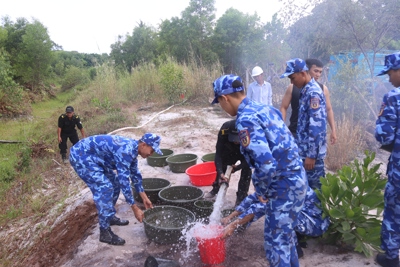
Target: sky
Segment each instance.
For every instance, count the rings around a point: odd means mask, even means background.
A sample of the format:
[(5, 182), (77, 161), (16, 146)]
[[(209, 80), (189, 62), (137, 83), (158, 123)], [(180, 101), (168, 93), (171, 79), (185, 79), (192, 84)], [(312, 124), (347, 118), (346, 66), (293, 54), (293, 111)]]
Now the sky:
[[(39, 20), (48, 30), (51, 40), (62, 47), (66, 51), (77, 51), (83, 53), (111, 53), (110, 45), (116, 42), (119, 35), (131, 34), (140, 21), (157, 28), (161, 21), (175, 17), (181, 17), (181, 13), (189, 4), (190, 0), (117, 0), (111, 1), (83, 0), (56, 1), (52, 0), (0, 0), (0, 17), (9, 16), (14, 23), (18, 17), (23, 17), (32, 22), (32, 18)], [(255, 0), (216, 0), (215, 4), (217, 20), (228, 9), (232, 7), (244, 13), (252, 15), (256, 12), (263, 23), (269, 22), (274, 14), (279, 11), (280, 5), (279, 0), (269, 0), (265, 1)]]

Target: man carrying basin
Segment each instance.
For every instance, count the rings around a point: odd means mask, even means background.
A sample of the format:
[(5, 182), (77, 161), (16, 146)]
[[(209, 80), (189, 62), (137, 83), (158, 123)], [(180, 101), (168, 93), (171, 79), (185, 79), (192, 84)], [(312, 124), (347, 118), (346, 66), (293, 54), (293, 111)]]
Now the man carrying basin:
[[(294, 229), (298, 234), (315, 237), (320, 236), (326, 232), (330, 224), (330, 220), (328, 216), (323, 219), (323, 211), (319, 208), (320, 202), (315, 192), (309, 187), (308, 187), (305, 201), (302, 209), (298, 216), (297, 224)], [(242, 226), (249, 227), (251, 223), (256, 221), (265, 215), (266, 207), (267, 203), (261, 203), (255, 194), (251, 194), (240, 203), (231, 214), (221, 220), (221, 224), (226, 225), (223, 232), (222, 238), (226, 238), (232, 235), (236, 229)], [(300, 259), (304, 254), (300, 245), (296, 241), (296, 249)]]
[[(213, 184), (213, 187), (211, 191), (205, 195), (205, 198), (213, 198), (218, 193), (221, 182), (227, 182), (228, 178), (224, 176), (228, 165), (232, 165), (233, 169), (232, 173), (236, 171), (241, 170), (240, 180), (239, 181), (236, 201), (235, 206), (239, 204), (247, 196), (251, 180), (252, 171), (240, 151), (240, 142), (237, 131), (235, 126), (236, 120), (231, 120), (224, 123), (220, 129), (216, 145), (215, 161), (214, 159), (217, 172), (216, 178)], [(237, 161), (241, 161), (239, 165), (234, 165)]]
[(98, 213), (100, 229), (100, 242), (107, 243), (113, 245), (123, 245), (125, 240), (114, 234), (109, 226), (114, 225), (127, 225), (129, 221), (121, 219), (115, 216), (116, 211), (114, 207), (118, 199), (121, 188), (126, 200), (131, 207), (137, 220), (141, 223), (144, 217), (143, 211), (135, 204), (130, 185), (130, 178), (134, 185), (136, 192), (138, 192), (142, 199), (146, 209), (153, 208), (152, 204), (144, 191), (142, 184), (142, 176), (138, 168), (138, 155), (145, 159), (154, 152), (163, 155), (159, 148), (161, 137), (151, 133), (145, 133), (140, 140), (136, 140), (120, 136), (108, 135), (98, 135), (89, 137), (81, 140), (71, 148), (70, 155), (70, 163), (80, 178), (85, 182), (92, 192)]

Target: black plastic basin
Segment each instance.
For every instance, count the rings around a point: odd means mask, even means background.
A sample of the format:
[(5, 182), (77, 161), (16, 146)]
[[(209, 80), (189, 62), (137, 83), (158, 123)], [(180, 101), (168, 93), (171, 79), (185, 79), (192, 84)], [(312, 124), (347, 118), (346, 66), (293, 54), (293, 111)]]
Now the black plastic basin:
[(180, 207), (172, 206), (158, 206), (144, 211), (144, 215), (145, 217), (143, 221), (144, 225), (145, 233), (148, 238), (158, 243), (165, 244), (170, 244), (179, 242), (182, 236), (182, 230), (186, 228), (190, 228), (192, 223), (196, 220), (194, 213), (186, 209)]
[(166, 188), (162, 189), (158, 194), (162, 204), (166, 205), (170, 205), (182, 207), (194, 212), (195, 208), (194, 207), (194, 202), (202, 198), (204, 194), (202, 190), (196, 187), (192, 186), (173, 186)]
[[(142, 181), (142, 186), (143, 184), (144, 191), (150, 200), (153, 204), (159, 204), (161, 201), (158, 195), (158, 194), (161, 190), (165, 188), (170, 187), (170, 181), (167, 180), (162, 178), (143, 178)], [(140, 193), (137, 193), (133, 185), (133, 183), (131, 186), (132, 188), (134, 199), (140, 203), (143, 203), (143, 201), (139, 194)]]

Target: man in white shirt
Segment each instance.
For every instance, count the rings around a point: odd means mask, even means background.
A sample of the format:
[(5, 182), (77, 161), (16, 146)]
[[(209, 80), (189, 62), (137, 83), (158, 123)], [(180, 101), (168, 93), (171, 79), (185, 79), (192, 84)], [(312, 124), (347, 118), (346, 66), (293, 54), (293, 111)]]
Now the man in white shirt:
[(253, 77), (255, 81), (249, 85), (247, 92), (247, 97), (252, 100), (256, 102), (262, 103), (268, 105), (272, 105), (272, 91), (271, 84), (265, 81), (264, 80), (264, 74), (262, 68), (258, 66), (257, 66), (253, 68), (252, 73), (252, 77)]

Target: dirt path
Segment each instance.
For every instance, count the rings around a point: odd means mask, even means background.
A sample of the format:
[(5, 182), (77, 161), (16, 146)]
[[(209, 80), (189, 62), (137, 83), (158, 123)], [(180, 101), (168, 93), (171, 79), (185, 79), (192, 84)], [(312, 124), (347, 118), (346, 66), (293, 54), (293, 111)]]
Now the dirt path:
[[(65, 267), (80, 266), (116, 266), (144, 266), (144, 262), (148, 255), (176, 260), (184, 267), (197, 267), (203, 266), (195, 243), (190, 244), (193, 252), (188, 258), (184, 257), (187, 248), (184, 244), (162, 245), (149, 241), (144, 233), (144, 225), (137, 222), (132, 212), (121, 194), (120, 198), (117, 204), (117, 216), (130, 221), (129, 226), (112, 226), (113, 231), (126, 240), (126, 244), (122, 246), (112, 246), (99, 242), (99, 229), (90, 191), (85, 189), (66, 212), (60, 225), (57, 229), (62, 234), (50, 241), (54, 244), (46, 252), (38, 253), (36, 257), (30, 259), (24, 266), (61, 266)], [(178, 107), (160, 115), (142, 129), (132, 132), (126, 131), (118, 134), (138, 139), (145, 131), (153, 132), (162, 136), (161, 148), (172, 149), (175, 154), (186, 153), (192, 153), (198, 155), (198, 164), (203, 155), (214, 152), (218, 130), (222, 124), (230, 118), (217, 107), (204, 108), (192, 110)], [(237, 267), (249, 267), (268, 266), (263, 247), (263, 220), (259, 220), (248, 229), (231, 237), (226, 244), (227, 251), (226, 260), (221, 266)], [(309, 248), (304, 249), (305, 257), (300, 260), (301, 266), (308, 267), (323, 266), (346, 267), (377, 266), (372, 258), (366, 258), (362, 255), (352, 252), (344, 252), (335, 247), (322, 244), (318, 239), (309, 240)], [(150, 167), (145, 160), (141, 159), (138, 164), (144, 178), (150, 178), (155, 177), (168, 179), (172, 185), (191, 185), (188, 176), (183, 173), (172, 173), (168, 167)], [(225, 208), (233, 208), (239, 173), (234, 173), (226, 195)], [(142, 115), (142, 121), (139, 125), (148, 120), (153, 114)], [(212, 186), (200, 187), (205, 192), (210, 190)], [(71, 179), (80, 179), (74, 175)]]

